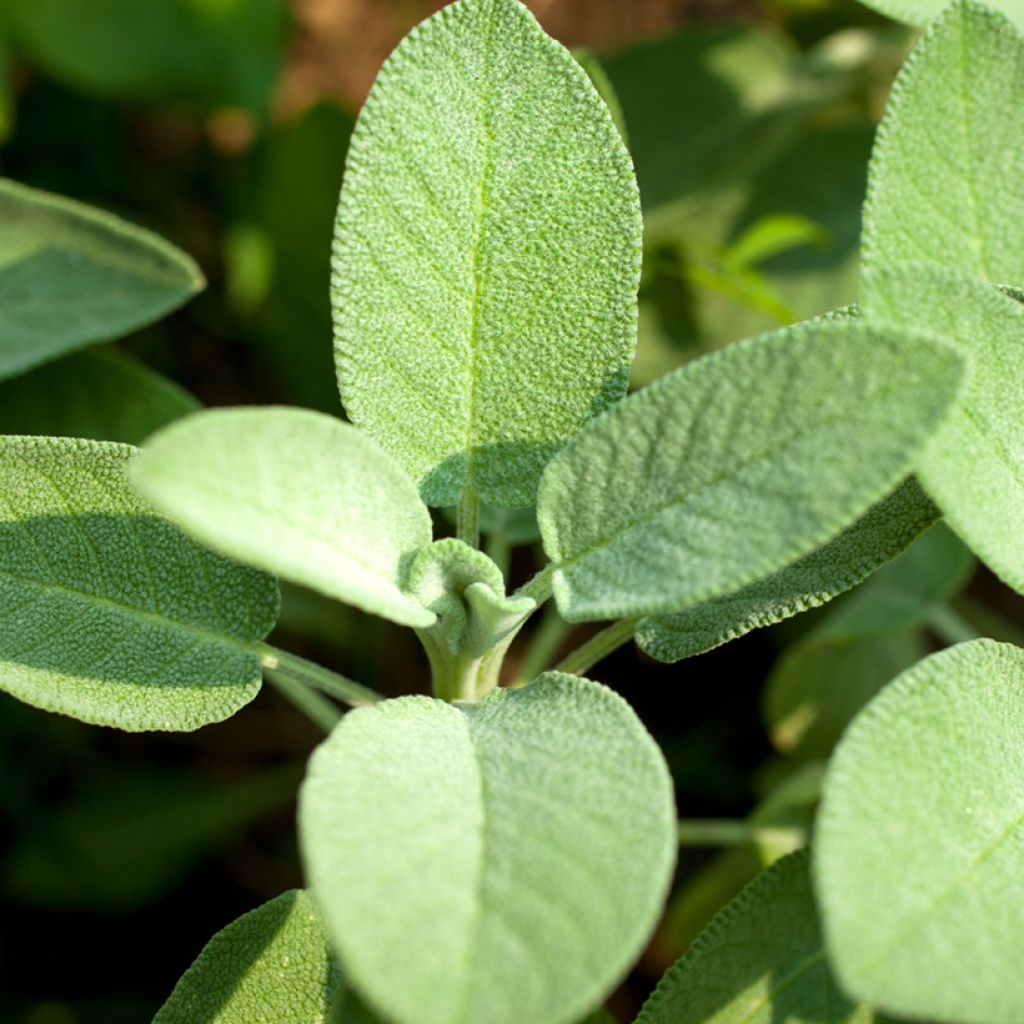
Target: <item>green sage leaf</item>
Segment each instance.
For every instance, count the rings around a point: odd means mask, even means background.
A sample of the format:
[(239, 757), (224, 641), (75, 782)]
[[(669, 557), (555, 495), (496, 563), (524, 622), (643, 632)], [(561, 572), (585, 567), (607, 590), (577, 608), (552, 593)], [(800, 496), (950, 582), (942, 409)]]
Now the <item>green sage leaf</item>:
[[(1005, 18), (985, 6), (960, 0), (934, 21), (903, 65), (876, 140), (864, 213), (863, 256), (865, 264), (880, 265), (910, 259), (937, 263), (1000, 283), (1024, 283), (1024, 202), (1024, 132), (1019, 119), (1008, 112), (1024, 109), (1024, 38)], [(1024, 25), (1024, 4), (1011, 0), (1020, 25)]]
[(809, 854), (801, 850), (784, 858), (762, 873), (713, 919), (688, 953), (667, 972), (637, 1018), (636, 1024), (819, 1024), (872, 1024), (876, 1017), (868, 1007), (854, 1005), (838, 990), (827, 962), (809, 874)]
[(570, 676), (549, 672), (524, 689), (495, 691), (478, 705), (452, 705), (422, 697), (401, 698), (350, 713), (314, 755), (300, 799), (300, 836), (315, 901), (353, 985), (381, 1015), (400, 1024), (521, 1024), (554, 1024), (582, 1017), (615, 985), (641, 950), (660, 912), (675, 856), (675, 817), (670, 780), (661, 754), (628, 705), (605, 687)]
[(305, 410), (282, 408), (203, 411), (156, 434), (132, 469), (132, 482), (156, 507), (194, 537), (226, 555), (405, 625), (424, 627), (435, 622), (435, 614), (401, 589), (407, 565), (416, 551), (431, 542), (431, 516), (404, 471), (364, 433), (333, 417)]
[(178, 307), (203, 287), (203, 276), (191, 258), (158, 236), (92, 207), (0, 178), (0, 220), (5, 224), (0, 249), (0, 378), (8, 377), (87, 345), (125, 335)]
[[(913, 26), (923, 27), (942, 14), (948, 6), (948, 0), (862, 0), (866, 5), (894, 19)], [(1020, 27), (1024, 29), (1024, 4), (1019, 0), (995, 0), (987, 6), (1006, 15)], [(978, 9), (983, 5), (977, 4)]]
[(690, 364), (652, 384), (588, 425), (546, 470), (537, 504), (545, 551), (555, 563), (554, 591), (560, 612), (569, 621), (638, 616), (675, 611), (734, 592), (785, 567), (831, 539), (891, 491), (906, 476), (926, 439), (937, 427), (960, 388), (963, 363), (952, 348), (934, 339), (900, 329), (879, 329), (854, 321), (817, 321), (742, 342)]
[(636, 640), (639, 647), (657, 660), (669, 663), (703, 653), (758, 628), (768, 626), (825, 603), (862, 581), (901, 551), (937, 518), (939, 512), (912, 478), (831, 541), (783, 569), (732, 594), (703, 603), (677, 614), (646, 617), (637, 625)]
[(130, 730), (189, 730), (230, 716), (255, 696), (260, 686), (259, 658), (253, 645), (270, 631), (277, 613), (276, 581), (210, 554), (156, 515), (130, 491), (125, 472), (136, 451), (125, 445), (80, 440), (0, 437), (0, 688), (30, 704), (92, 723)]
[(428, 505), (454, 505), (467, 487), (496, 506), (532, 505), (543, 467), (588, 418), (624, 396), (636, 337), (636, 300), (641, 258), (640, 204), (629, 156), (608, 110), (581, 66), (541, 28), (519, 0), (458, 0), (412, 32), (385, 64), (354, 129), (338, 214), (333, 269), (337, 364), (341, 393), (351, 419), (369, 431), (415, 478)]
[(845, 991), (901, 1016), (976, 1024), (1016, 1024), (1024, 1001), (1024, 977), (1020, 970), (1020, 909), (1024, 895), (1024, 652), (1013, 646), (982, 640), (961, 644), (922, 661), (891, 684), (857, 718), (838, 747), (826, 778), (815, 843), (815, 876), (830, 957)]
[(968, 383), (954, 409), (928, 445), (918, 465), (918, 477), (956, 531), (1001, 579), (1015, 589), (1024, 593), (1024, 536), (1017, 527), (1024, 498), (1024, 321), (1024, 305), (982, 281), (935, 265), (909, 263), (865, 272), (863, 284), (863, 306), (869, 318), (899, 324), (915, 324), (951, 341), (969, 358), (971, 369)]
[(346, 1016), (335, 1016), (333, 1010), (343, 991), (341, 974), (331, 955), (326, 934), (305, 891), (291, 890), (250, 911), (216, 934), (181, 978), (152, 1024), (275, 1024), (286, 1020), (304, 1024), (345, 1024)]

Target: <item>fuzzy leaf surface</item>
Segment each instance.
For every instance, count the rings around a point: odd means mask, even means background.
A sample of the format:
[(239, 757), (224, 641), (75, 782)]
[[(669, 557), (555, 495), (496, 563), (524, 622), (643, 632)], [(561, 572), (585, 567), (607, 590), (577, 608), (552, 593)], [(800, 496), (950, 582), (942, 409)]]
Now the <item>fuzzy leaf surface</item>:
[(532, 505), (543, 467), (589, 417), (624, 396), (636, 337), (636, 300), (641, 258), (641, 215), (631, 162), (611, 116), (584, 70), (562, 46), (547, 36), (519, 0), (458, 0), (412, 32), (384, 65), (354, 129), (338, 213), (333, 262), (333, 296), (338, 379), (347, 412), (406, 467), (430, 505), (454, 505), (467, 487), (497, 507)]
[(659, 914), (675, 858), (675, 819), (671, 783), (661, 753), (627, 704), (598, 683), (550, 672), (523, 689), (495, 691), (479, 704), (455, 706), (423, 697), (400, 698), (350, 713), (314, 755), (300, 798), (300, 835), (312, 894), (353, 985), (382, 1016), (402, 1024), (521, 1024), (567, 1024), (585, 1015), (616, 984), (639, 953)]
[(335, 1016), (332, 1010), (342, 993), (342, 976), (332, 957), (325, 932), (305, 891), (291, 890), (250, 911), (214, 935), (179, 981), (171, 995), (154, 1019), (153, 1024), (275, 1024), (285, 1020), (299, 1024), (344, 1024), (348, 1018)]
[(657, 660), (669, 663), (703, 653), (758, 628), (768, 626), (825, 603), (854, 586), (898, 554), (938, 517), (938, 510), (912, 477), (830, 542), (783, 569), (731, 595), (709, 601), (673, 615), (649, 616), (638, 624), (636, 635), (637, 646)]
[(119, 337), (157, 319), (185, 302), (204, 286), (203, 276), (191, 258), (158, 236), (98, 209), (0, 178), (0, 221), (5, 226), (0, 244), (0, 379), (10, 377), (86, 345)]
[(159, 517), (131, 491), (125, 473), (136, 452), (126, 445), (67, 439), (7, 437), (0, 440), (0, 687), (27, 703), (89, 722), (130, 730), (189, 730), (228, 717), (254, 697), (260, 686), (259, 660), (251, 645), (268, 633), (276, 618), (278, 598), (276, 581), (207, 552)]
[[(1024, 283), (1024, 201), (1024, 126), (1014, 112), (1024, 109), (1024, 40), (1017, 29), (994, 10), (975, 3), (957, 2), (931, 24), (900, 71), (876, 139), (864, 212), (863, 259), (868, 266), (915, 259), (934, 262), (999, 283)], [(1020, 0), (1012, 0), (1019, 17), (1024, 10)]]
[[(918, 27), (923, 27), (943, 13), (949, 5), (947, 0), (862, 0), (866, 5), (896, 20)], [(993, 0), (988, 7), (1005, 15), (1020, 28), (1024, 29), (1024, 4), (1019, 0)]]
[(817, 321), (751, 339), (694, 362), (652, 384), (588, 425), (547, 469), (538, 498), (538, 515), (546, 552), (555, 564), (554, 591), (560, 611), (569, 622), (675, 612), (734, 592), (785, 567), (836, 536), (898, 485), (960, 389), (964, 363), (951, 346), (904, 329), (879, 329), (853, 321)]
[(636, 1024), (806, 1024), (873, 1024), (875, 1017), (869, 1008), (852, 1004), (838, 991), (827, 961), (809, 875), (809, 854), (803, 850), (783, 858), (758, 876), (712, 920), (688, 953), (669, 969), (637, 1018)]
[(199, 541), (231, 557), (405, 625), (424, 627), (433, 624), (435, 615), (401, 589), (407, 561), (432, 538), (430, 515), (405, 472), (363, 432), (331, 416), (292, 408), (253, 408), (202, 412), (157, 433), (133, 468), (132, 483), (161, 511)]
[(918, 477), (956, 531), (1001, 579), (1019, 592), (1024, 592), (1024, 536), (1017, 526), (1024, 501), (1024, 305), (985, 282), (935, 265), (907, 263), (865, 272), (862, 289), (864, 309), (870, 318), (898, 324), (915, 324), (953, 342), (970, 361), (969, 381), (957, 404), (928, 445), (918, 467)]
[(1024, 998), (1024, 977), (1020, 970), (1020, 909), (1024, 894), (1024, 652), (1014, 646), (979, 640), (952, 647), (919, 663), (883, 690), (857, 718), (836, 751), (826, 778), (815, 843), (815, 878), (831, 960), (845, 991), (901, 1016), (976, 1024), (1010, 1024), (1019, 1020)]
[(156, 430), (199, 409), (198, 401), (172, 381), (140, 364), (111, 352), (97, 350), (76, 353), (0, 384), (0, 433), (74, 437), (139, 444)]

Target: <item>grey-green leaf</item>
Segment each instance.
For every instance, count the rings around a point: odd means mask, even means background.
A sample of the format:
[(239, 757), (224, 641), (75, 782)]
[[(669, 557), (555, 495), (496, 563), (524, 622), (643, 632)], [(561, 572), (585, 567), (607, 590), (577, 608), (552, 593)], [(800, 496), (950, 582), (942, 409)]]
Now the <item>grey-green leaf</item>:
[(384, 66), (354, 129), (339, 209), (333, 263), (333, 294), (339, 385), (348, 413), (404, 465), (430, 505), (454, 505), (467, 487), (497, 506), (532, 505), (543, 467), (589, 417), (624, 396), (636, 335), (636, 300), (641, 258), (641, 211), (630, 159), (609, 112), (583, 69), (563, 47), (547, 36), (519, 0), (458, 0), (409, 34)]
[(431, 541), (431, 517), (406, 473), (364, 433), (332, 416), (288, 407), (206, 411), (181, 421), (158, 433), (132, 468), (132, 483), (160, 510), (198, 540), (231, 557), (405, 625), (424, 627), (435, 622), (435, 615), (401, 588), (412, 555)]
[(1021, 913), (1024, 889), (1024, 652), (1013, 646), (980, 640), (954, 646), (919, 663), (890, 685), (857, 718), (836, 751), (825, 783), (815, 842), (815, 878), (830, 956), (842, 986), (851, 994), (901, 1016), (968, 1024), (1018, 1024), (1024, 1004), (1024, 976), (1020, 969)]
[(1, 438), (0, 453), (0, 687), (28, 703), (94, 723), (130, 730), (189, 730), (228, 717), (254, 697), (260, 686), (260, 667), (254, 644), (271, 629), (277, 613), (277, 586), (274, 580), (206, 552), (161, 518), (131, 492), (125, 472), (136, 451), (125, 445), (65, 439)]
[(785, 567), (826, 542), (863, 515), (902, 480), (962, 386), (963, 361), (950, 346), (912, 331), (874, 327), (854, 321), (817, 321), (742, 342), (690, 364), (652, 384), (588, 425), (547, 468), (537, 507), (546, 552), (555, 563), (554, 592), (560, 611), (569, 622), (674, 612), (734, 592)]
[(346, 1018), (333, 1015), (334, 1006), (343, 993), (341, 974), (333, 959), (324, 930), (305, 891), (290, 890), (237, 919), (214, 936), (176, 985), (171, 995), (154, 1019), (153, 1024), (277, 1024), (285, 1020), (299, 1024), (344, 1024)]
[[(877, 137), (864, 212), (863, 259), (870, 266), (915, 259), (934, 262), (1000, 283), (1024, 283), (1024, 201), (1024, 127), (1014, 113), (1024, 108), (1024, 38), (1003, 16), (977, 3), (957, 2), (931, 25), (902, 68)], [(1012, 0), (1019, 17), (1024, 11), (1019, 0)]]
[(137, 445), (156, 430), (175, 420), (198, 410), (199, 402), (174, 383), (142, 365), (111, 352), (97, 350), (77, 353), (0, 384), (0, 433), (11, 434), (63, 436), (115, 441)]
[(639, 647), (657, 660), (670, 663), (710, 650), (757, 628), (768, 626), (825, 603), (862, 581), (880, 566), (900, 553), (918, 534), (934, 522), (939, 513), (912, 477), (836, 538), (783, 569), (734, 593), (696, 606), (677, 614), (646, 617), (638, 625), (635, 638)]
[(8, 377), (87, 345), (121, 336), (157, 319), (179, 306), (203, 287), (203, 276), (190, 257), (158, 236), (92, 207), (0, 178), (0, 219), (4, 226), (0, 248), (0, 378)]
[(300, 799), (300, 836), (315, 901), (354, 986), (381, 1014), (399, 1024), (570, 1024), (600, 1002), (637, 957), (659, 914), (675, 857), (675, 816), (670, 779), (661, 754), (627, 704), (600, 684), (550, 672), (523, 689), (495, 691), (480, 704), (456, 706), (421, 697), (402, 698), (350, 713), (314, 755)]
[(1019, 530), (1020, 511), (1024, 503), (1024, 305), (985, 282), (935, 265), (907, 263), (865, 272), (861, 302), (869, 319), (922, 327), (954, 343), (970, 361), (970, 379), (958, 403), (929, 444), (918, 466), (918, 477), (956, 531), (1005, 583), (1024, 593), (1024, 534)]
[(837, 988), (827, 961), (809, 875), (809, 854), (803, 850), (783, 858), (756, 878), (714, 918), (688, 953), (667, 972), (635, 1021), (639, 1024), (812, 1024), (872, 1024), (875, 1015), (869, 1008), (852, 1004)]

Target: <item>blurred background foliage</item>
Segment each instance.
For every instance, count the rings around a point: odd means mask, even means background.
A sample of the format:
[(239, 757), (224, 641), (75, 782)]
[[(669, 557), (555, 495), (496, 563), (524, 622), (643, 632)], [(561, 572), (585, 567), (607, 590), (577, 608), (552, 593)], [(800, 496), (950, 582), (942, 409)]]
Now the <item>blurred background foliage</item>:
[[(197, 258), (210, 286), (181, 312), (114, 345), (70, 357), (0, 385), (0, 430), (141, 440), (156, 426), (201, 404), (293, 403), (341, 414), (333, 374), (328, 287), (332, 223), (352, 121), (381, 61), (406, 30), (440, 5), (413, 0), (0, 0), (0, 173), (108, 209), (163, 234)], [(845, 0), (537, 0), (530, 4), (551, 33), (574, 48), (616, 110), (636, 163), (647, 225), (635, 386), (733, 340), (854, 302), (859, 219), (873, 130), (912, 34)], [(301, 880), (294, 838), (294, 794), (317, 731), (269, 690), (234, 719), (189, 735), (131, 736), (78, 724), (0, 697), (0, 1019), (11, 1024), (117, 1024), (147, 1021), (208, 937), (238, 915)], [(684, 824), (679, 880), (663, 926), (639, 968), (609, 1003), (619, 1020), (629, 1020), (648, 988), (720, 906), (766, 862), (805, 841), (824, 761), (850, 716), (885, 682), (940, 641), (960, 638), (972, 619), (996, 637), (1014, 633), (991, 606), (1011, 599), (991, 586), (953, 535), (936, 527), (895, 563), (835, 604), (675, 666), (662, 666), (624, 649), (593, 673), (623, 692), (656, 734), (672, 765)], [(277, 643), (330, 664), (391, 695), (426, 689), (426, 666), (410, 634), (295, 588), (287, 588)], [(530, 517), (517, 515), (491, 545), (519, 579), (536, 564)], [(534, 633), (533, 663), (587, 636), (549, 613)]]

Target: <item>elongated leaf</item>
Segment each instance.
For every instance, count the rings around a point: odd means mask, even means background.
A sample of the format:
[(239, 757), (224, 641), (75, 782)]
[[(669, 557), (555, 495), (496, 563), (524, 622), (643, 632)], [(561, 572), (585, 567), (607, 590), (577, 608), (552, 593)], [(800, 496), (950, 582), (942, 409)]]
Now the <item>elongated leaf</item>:
[(895, 323), (918, 325), (954, 342), (970, 360), (971, 375), (959, 402), (928, 446), (918, 468), (920, 480), (957, 531), (998, 576), (1019, 591), (1024, 591), (1024, 536), (1018, 528), (1020, 510), (1024, 501), (1024, 306), (995, 288), (957, 272), (925, 264), (905, 264), (865, 273), (862, 304), (868, 317)]
[[(932, 24), (906, 62), (898, 78), (875, 144), (864, 216), (863, 258), (867, 264), (880, 265), (903, 260), (929, 260), (1003, 284), (1024, 283), (1024, 201), (1024, 128), (1013, 112), (1024, 108), (1024, 40), (1007, 20), (985, 6), (960, 0)], [(1020, 24), (1024, 24), (1024, 5), (1012, 0)]]
[(802, 851), (789, 855), (758, 876), (742, 893), (719, 913), (689, 951), (665, 975), (637, 1018), (636, 1024), (806, 1024), (872, 1024), (875, 1015), (869, 1008), (852, 1004), (836, 987), (826, 957), (809, 875), (809, 854)]
[(1020, 1019), (1024, 988), (1019, 957), (1024, 880), (1024, 653), (1017, 647), (981, 640), (962, 644), (926, 659), (888, 686), (855, 721), (835, 754), (826, 780), (816, 836), (815, 873), (830, 956), (845, 990), (901, 1016), (978, 1024), (1012, 1024)]
[(335, 1016), (331, 1010), (342, 994), (342, 976), (330, 952), (326, 935), (305, 892), (292, 890), (249, 912), (216, 934), (179, 981), (173, 992), (154, 1019), (153, 1024), (276, 1024), (285, 1020), (303, 1024), (347, 1024), (347, 1016)]
[(629, 157), (609, 112), (581, 66), (542, 30), (519, 0), (459, 0), (412, 32), (385, 64), (355, 127), (338, 214), (333, 287), (339, 384), (348, 413), (406, 467), (431, 505), (454, 505), (467, 487), (499, 507), (532, 505), (543, 466), (590, 416), (623, 397), (636, 340), (636, 297), (641, 257), (639, 200)]
[(65, 436), (138, 444), (159, 428), (198, 409), (199, 403), (176, 384), (141, 365), (110, 352), (92, 351), (77, 353), (0, 384), (0, 433), (11, 434)]
[(659, 913), (675, 857), (675, 820), (670, 781), (661, 754), (625, 702), (598, 684), (551, 672), (524, 689), (495, 691), (478, 705), (455, 706), (424, 698), (404, 698), (352, 712), (314, 755), (300, 801), (300, 834), (313, 895), (353, 984), (382, 1015), (401, 1024), (522, 1024), (555, 1024), (583, 1016), (616, 983), (639, 952)]
[(158, 318), (185, 302), (203, 286), (202, 273), (189, 257), (159, 237), (98, 209), (0, 178), (0, 219), (4, 226), (0, 248), (0, 378), (8, 377), (89, 344), (121, 336)]
[(787, 567), (731, 595), (713, 600), (676, 614), (646, 617), (638, 624), (636, 639), (640, 648), (657, 660), (670, 663), (705, 652), (760, 627), (768, 626), (828, 602), (861, 581), (905, 548), (919, 533), (934, 522), (939, 512), (912, 478), (836, 538)]
[(538, 511), (545, 549), (556, 565), (554, 590), (560, 611), (570, 622), (671, 612), (736, 591), (783, 568), (828, 541), (879, 501), (905, 477), (922, 445), (941, 420), (959, 389), (963, 365), (951, 347), (909, 331), (875, 329), (856, 322), (818, 321), (743, 342), (688, 365), (644, 389), (592, 423), (549, 465), (539, 494)]
[(259, 659), (252, 645), (270, 630), (277, 612), (276, 582), (208, 553), (157, 516), (130, 491), (124, 474), (136, 451), (126, 445), (61, 439), (1, 438), (0, 453), (0, 687), (34, 706), (67, 714), (87, 722), (130, 730), (188, 730), (228, 717), (254, 697), (260, 686)]
[(413, 485), (401, 469), (362, 432), (332, 417), (300, 409), (266, 408), (203, 412), (157, 433), (131, 471), (134, 485), (157, 507), (197, 539), (227, 555), (403, 624), (423, 627), (433, 624), (435, 615), (400, 588), (408, 559), (431, 540), (431, 520)]

